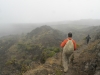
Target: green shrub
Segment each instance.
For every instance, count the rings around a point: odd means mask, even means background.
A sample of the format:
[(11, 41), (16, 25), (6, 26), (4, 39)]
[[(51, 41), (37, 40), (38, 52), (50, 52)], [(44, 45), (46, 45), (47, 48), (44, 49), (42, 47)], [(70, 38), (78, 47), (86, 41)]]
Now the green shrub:
[(51, 57), (55, 55), (55, 52), (54, 51), (50, 51), (50, 52), (47, 56), (47, 57)]
[(57, 51), (58, 53), (59, 51), (59, 49), (57, 48), (46, 48), (48, 49), (44, 49), (42, 52), (40, 61), (42, 62), (40, 63), (45, 63), (46, 59), (55, 55)]
[(56, 53), (60, 52), (60, 49), (58, 48), (54, 48), (54, 52)]

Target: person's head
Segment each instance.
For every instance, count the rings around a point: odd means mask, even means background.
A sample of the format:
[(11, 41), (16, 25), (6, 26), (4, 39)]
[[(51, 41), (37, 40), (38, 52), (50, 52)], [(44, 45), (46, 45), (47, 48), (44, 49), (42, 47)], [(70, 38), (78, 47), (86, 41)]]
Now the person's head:
[(72, 33), (70, 31), (68, 34), (68, 37), (72, 37)]

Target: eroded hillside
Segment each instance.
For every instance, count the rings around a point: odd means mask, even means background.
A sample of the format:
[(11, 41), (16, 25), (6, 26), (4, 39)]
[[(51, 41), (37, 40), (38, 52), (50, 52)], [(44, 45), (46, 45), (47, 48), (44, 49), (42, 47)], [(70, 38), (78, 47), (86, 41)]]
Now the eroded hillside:
[[(54, 55), (61, 50), (59, 48), (59, 43), (60, 43), (62, 39), (64, 39), (63, 33), (57, 30), (53, 29), (49, 26), (42, 26), (40, 27), (39, 27), (35, 29), (26, 35), (22, 35), (18, 36), (20, 35), (13, 36), (11, 35), (6, 37), (6, 36), (1, 38), (0, 41), (1, 48), (0, 51), (1, 55), (0, 60), (2, 60), (0, 65), (1, 65), (1, 70), (0, 75), (7, 75), (5, 74), (14, 75), (18, 75), (23, 73), (30, 69), (31, 69), (31, 65), (33, 69), (36, 65), (37, 65), (41, 63), (45, 63), (46, 59), (53, 56)], [(33, 65), (35, 66), (33, 68), (32, 64)], [(34, 63), (35, 63), (37, 64), (33, 64)]]

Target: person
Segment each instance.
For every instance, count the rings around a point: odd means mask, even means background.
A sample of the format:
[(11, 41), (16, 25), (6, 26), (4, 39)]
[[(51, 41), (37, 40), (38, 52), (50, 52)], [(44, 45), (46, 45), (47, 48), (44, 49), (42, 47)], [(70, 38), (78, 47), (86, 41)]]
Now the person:
[(87, 44), (88, 44), (90, 39), (91, 39), (90, 35), (89, 34), (86, 38)]
[(76, 49), (76, 43), (72, 38), (72, 33), (70, 31), (68, 34), (68, 38), (63, 41), (60, 46), (63, 48), (62, 57), (62, 62), (64, 69), (65, 74), (68, 70), (69, 63), (73, 63), (74, 55), (73, 53)]

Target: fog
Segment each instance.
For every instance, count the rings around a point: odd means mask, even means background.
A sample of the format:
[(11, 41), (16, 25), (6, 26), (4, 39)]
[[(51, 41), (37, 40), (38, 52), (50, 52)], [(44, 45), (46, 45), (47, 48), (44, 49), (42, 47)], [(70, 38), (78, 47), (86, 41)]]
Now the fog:
[(12, 23), (40, 23), (49, 22), (62, 21), (71, 20), (88, 19), (100, 19), (100, 14), (99, 16), (100, 10), (99, 11), (100, 7), (100, 0), (0, 0), (0, 23), (7, 23), (5, 24)]
[[(97, 23), (96, 25), (100, 25), (100, 20), (99, 22), (100, 16), (100, 0), (0, 0), (0, 34), (9, 34), (6, 32), (13, 33), (18, 33), (16, 32), (23, 33), (24, 31), (28, 32), (33, 29), (37, 27), (38, 24), (38, 26), (47, 24), (50, 25), (67, 24), (72, 24), (77, 23), (74, 25), (78, 24), (83, 25), (95, 25), (95, 23)], [(88, 22), (92, 22), (93, 20), (93, 23), (90, 23)]]

